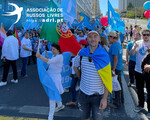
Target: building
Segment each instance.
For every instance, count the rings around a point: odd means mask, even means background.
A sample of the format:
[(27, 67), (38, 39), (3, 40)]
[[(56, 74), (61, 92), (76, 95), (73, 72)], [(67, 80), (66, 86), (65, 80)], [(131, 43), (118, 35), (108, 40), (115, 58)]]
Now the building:
[(134, 8), (135, 7), (143, 7), (143, 4), (148, 0), (119, 0), (119, 10), (120, 12), (124, 12), (128, 10), (129, 10), (129, 8), (130, 6)]
[(85, 14), (89, 17), (92, 18), (93, 14), (92, 8), (92, 4), (91, 0), (75, 0), (77, 4), (77, 6), (75, 7), (77, 14), (76, 19), (80, 19), (80, 14), (81, 12)]
[(127, 11), (127, 0), (119, 0), (119, 11), (122, 12)]
[(101, 13), (99, 4), (99, 0), (93, 0), (93, 12), (94, 12), (93, 16), (94, 18), (99, 17), (101, 17)]

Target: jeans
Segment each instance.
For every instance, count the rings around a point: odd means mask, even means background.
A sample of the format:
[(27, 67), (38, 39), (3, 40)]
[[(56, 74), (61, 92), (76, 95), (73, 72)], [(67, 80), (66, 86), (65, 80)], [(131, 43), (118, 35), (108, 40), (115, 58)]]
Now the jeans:
[(140, 73), (135, 71), (136, 86), (138, 98), (138, 104), (140, 107), (144, 107), (145, 98), (144, 93), (144, 83), (146, 82), (147, 96), (148, 111), (150, 112), (150, 76), (146, 76)]
[(136, 62), (131, 60), (129, 62), (129, 73), (130, 83), (133, 84), (134, 84), (135, 70), (134, 71)]
[(29, 56), (28, 61), (29, 66), (30, 65), (30, 61), (31, 57), (32, 57), (33, 63), (36, 64), (36, 53), (32, 51), (32, 55), (33, 56)]
[(71, 86), (70, 91), (71, 89), (72, 98), (72, 102), (76, 102), (76, 97), (77, 99), (76, 94), (76, 88), (75, 90), (76, 86), (76, 85), (78, 81), (78, 77), (74, 76), (72, 78)]
[(120, 84), (121, 88), (121, 90), (119, 91), (114, 91), (115, 97), (114, 102), (113, 100), (113, 104), (117, 106), (118, 108), (121, 107), (124, 102), (123, 91), (123, 89), (121, 79), (121, 70), (115, 70), (115, 74), (118, 75), (118, 80)]
[(90, 113), (92, 109), (92, 120), (102, 120), (103, 118), (103, 110), (101, 109), (99, 109), (101, 98), (102, 100), (102, 95), (96, 95), (98, 94), (92, 95), (87, 95), (81, 91), (80, 90), (78, 102), (80, 113), (80, 118), (81, 120), (90, 118)]
[(5, 63), (4, 61), (4, 66), (3, 75), (2, 82), (6, 82), (7, 80), (9, 70), (10, 64), (12, 66), (13, 74), (13, 79), (16, 80), (18, 79), (17, 75), (17, 71), (16, 60), (7, 60), (7, 58)]
[(21, 75), (23, 78), (26, 74), (27, 65), (28, 61), (28, 57), (22, 57), (22, 64)]

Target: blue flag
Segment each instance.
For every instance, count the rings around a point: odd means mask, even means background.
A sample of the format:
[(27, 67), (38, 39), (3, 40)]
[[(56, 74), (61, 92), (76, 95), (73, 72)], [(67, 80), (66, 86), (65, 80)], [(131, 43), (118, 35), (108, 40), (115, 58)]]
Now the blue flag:
[[(47, 66), (47, 64), (45, 62), (38, 58), (37, 61), (37, 65), (40, 81), (46, 93), (50, 100), (59, 101), (61, 101), (61, 97), (58, 90), (55, 85), (51, 77), (46, 70)], [(62, 74), (62, 83), (64, 88), (69, 87), (71, 82), (70, 73), (71, 75), (71, 68), (69, 68), (69, 62), (71, 57), (71, 53), (70, 52), (66, 52), (62, 54), (63, 56), (63, 66), (61, 76)], [(49, 57), (50, 59), (52, 56), (52, 52), (50, 51), (48, 51), (47, 54)], [(45, 56), (45, 52), (43, 52), (42, 56)]]
[(75, 19), (74, 20), (72, 24), (72, 26), (76, 26), (75, 27), (79, 25), (79, 21)]
[(82, 30), (85, 28), (83, 27), (87, 27), (87, 28), (92, 30), (92, 27), (90, 22), (90, 18), (88, 16), (81, 12), (80, 14), (83, 18), (83, 20), (79, 23), (78, 28), (80, 28)]
[[(110, 31), (117, 30), (115, 31), (124, 32), (124, 28), (125, 26), (124, 21), (121, 20), (120, 17), (119, 13), (115, 12), (110, 2), (109, 1), (109, 0), (108, 1), (108, 25), (112, 27), (111, 28), (112, 30)], [(120, 27), (121, 26), (123, 27)]]
[(62, 0), (61, 8), (63, 8), (63, 11), (62, 11), (64, 19), (67, 21), (68, 21), (72, 24), (76, 16), (75, 6), (78, 4), (73, 0)]

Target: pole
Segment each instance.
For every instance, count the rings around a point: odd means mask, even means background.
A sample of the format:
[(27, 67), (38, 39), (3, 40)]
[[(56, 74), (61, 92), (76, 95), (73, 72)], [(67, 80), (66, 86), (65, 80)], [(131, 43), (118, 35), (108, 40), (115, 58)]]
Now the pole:
[(37, 52), (39, 52), (40, 40), (42, 39), (39, 39), (38, 48)]
[(135, 1), (135, 26), (137, 24), (136, 19), (136, 0)]

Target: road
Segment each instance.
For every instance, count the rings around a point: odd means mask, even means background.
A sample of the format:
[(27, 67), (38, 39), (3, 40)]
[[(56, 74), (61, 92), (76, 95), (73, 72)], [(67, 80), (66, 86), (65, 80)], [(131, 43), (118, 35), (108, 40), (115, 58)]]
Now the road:
[(125, 25), (129, 27), (131, 24), (134, 28), (135, 23), (136, 25), (140, 25), (142, 28), (143, 29), (147, 29), (148, 19), (147, 21), (143, 20), (139, 20), (131, 19), (123, 18), (123, 19), (125, 23)]

